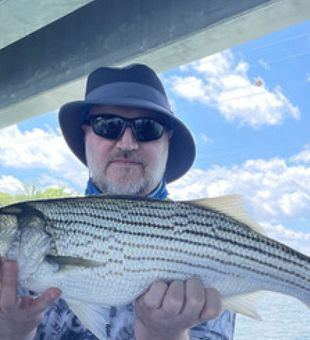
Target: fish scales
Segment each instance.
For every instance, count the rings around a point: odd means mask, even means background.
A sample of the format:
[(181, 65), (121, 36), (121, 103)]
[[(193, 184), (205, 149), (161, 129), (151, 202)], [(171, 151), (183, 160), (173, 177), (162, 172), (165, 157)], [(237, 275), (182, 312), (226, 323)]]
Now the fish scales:
[[(107, 221), (116, 222), (118, 227), (120, 223), (124, 223), (125, 227), (133, 225), (133, 226), (142, 225), (145, 230), (148, 226), (155, 227), (151, 232), (150, 237), (155, 236), (158, 229), (162, 228), (163, 226), (162, 222), (164, 219), (162, 214), (152, 215), (148, 214), (149, 206), (143, 208), (147, 210), (142, 212), (140, 207), (138, 207), (138, 215), (133, 215), (129, 216), (125, 213), (125, 222), (122, 210), (127, 209), (131, 202), (129, 200), (129, 204), (126, 202), (121, 202), (128, 204), (118, 206), (115, 210), (110, 209), (113, 214), (107, 214), (103, 209), (101, 214), (98, 214), (98, 207), (92, 209), (97, 212), (97, 214), (90, 214), (82, 212), (83, 219), (78, 219), (74, 218), (72, 221), (68, 221), (68, 216), (64, 210), (60, 209), (63, 214), (63, 220), (58, 222), (66, 221), (72, 223), (72, 228), (74, 232), (76, 229), (76, 222), (83, 223), (83, 227), (79, 231), (79, 233), (83, 233), (85, 229), (84, 226), (90, 226), (91, 230), (95, 227), (99, 227), (100, 231), (104, 228), (110, 228), (101, 222), (103, 218)], [(248, 244), (242, 243), (242, 247), (251, 248), (256, 251), (262, 251), (256, 244), (256, 241), (266, 243), (270, 239), (258, 238), (257, 236), (250, 233), (238, 233), (239, 230), (225, 227), (226, 224), (220, 219), (215, 228), (213, 222), (213, 229), (216, 233), (215, 237), (217, 240), (220, 236), (220, 232), (222, 229), (224, 233), (231, 233), (240, 236), (246, 236), (245, 242)], [(288, 258), (288, 254), (284, 253), (284, 257), (279, 256), (278, 254), (274, 254), (273, 246), (276, 245), (281, 247), (285, 247), (284, 245), (272, 242), (270, 244), (271, 248), (265, 250), (269, 251), (268, 256), (270, 256), (290, 261), (295, 264), (295, 262)], [(214, 238), (210, 233), (205, 233), (203, 230), (197, 233), (197, 231), (186, 229), (182, 232), (192, 234), (196, 233), (201, 236)], [(163, 227), (170, 227), (175, 225), (173, 220), (171, 224), (171, 218), (174, 217), (178, 218), (178, 214), (169, 214), (166, 219), (168, 223)], [(208, 224), (201, 222), (188, 219), (187, 224), (193, 223), (204, 228)], [(153, 219), (150, 224), (146, 219), (148, 217), (158, 217), (160, 223), (154, 224)], [(222, 239), (226, 242), (230, 242), (238, 245), (239, 243), (226, 237)], [(256, 238), (254, 245), (249, 245), (249, 241), (253, 240), (255, 236)], [(168, 204), (171, 205), (165, 209), (171, 211), (171, 207), (176, 206), (176, 204)], [(93, 216), (94, 216), (98, 219), (95, 221), (88, 219)], [(155, 207), (154, 211), (159, 211), (164, 210)], [(201, 214), (200, 218), (205, 218), (206, 216)], [(244, 232), (245, 228), (238, 228)], [(119, 231), (126, 233), (126, 230), (121, 230)], [(295, 258), (298, 260), (300, 254), (297, 253), (298, 257)], [(136, 216), (141, 217), (140, 221)], [(57, 228), (57, 224), (52, 226)], [(240, 227), (237, 223), (235, 227)], [(298, 264), (302, 264), (302, 259)], [(198, 211), (203, 209), (197, 208)], [(106, 205), (110, 205), (109, 201)], [(162, 204), (158, 206), (162, 208)], [(89, 229), (85, 232), (88, 233)], [(144, 235), (148, 235), (145, 232)], [(114, 230), (118, 232), (119, 230)], [(134, 232), (139, 232), (139, 230)], [(132, 216), (132, 219), (129, 218)], [(212, 219), (212, 215), (210, 219)]]
[[(72, 222), (74, 232), (76, 232), (76, 222), (82, 223), (82, 228), (77, 232), (83, 234), (88, 222), (90, 229), (99, 228), (99, 232), (95, 230), (99, 238), (102, 234), (102, 230), (107, 230), (106, 236), (100, 239), (105, 242), (112, 232), (115, 240), (120, 241), (116, 234), (131, 236), (143, 237), (146, 243), (160, 239), (179, 244), (177, 251), (181, 253), (185, 243), (194, 246), (201, 245), (225, 253), (230, 256), (235, 255), (250, 264), (241, 268), (260, 274), (267, 274), (254, 268), (259, 265), (276, 269), (281, 269), (294, 278), (295, 276), (307, 279), (303, 275), (284, 268), (281, 262), (274, 264), (274, 260), (286, 260), (298, 265), (302, 264), (302, 258), (298, 263), (299, 258), (291, 259), (285, 252), (285, 256), (274, 254), (274, 243), (268, 244), (269, 240), (256, 234), (253, 238), (253, 233), (228, 217), (213, 211), (207, 212), (203, 209), (179, 203), (169, 202), (154, 202), (136, 201), (135, 214), (127, 214), (128, 210), (132, 209), (132, 200), (117, 200), (118, 202), (106, 200), (106, 207), (102, 209), (102, 199), (92, 205), (86, 213), (84, 207), (78, 204)], [(62, 203), (55, 212), (56, 216), (60, 216), (60, 222), (64, 222), (61, 218), (67, 218), (70, 213), (63, 209)], [(228, 244), (248, 250), (246, 255), (226, 250)], [(194, 235), (203, 238), (204, 242), (191, 241), (189, 237)], [(181, 220), (182, 233), (179, 229), (175, 234), (171, 234), (171, 230), (180, 227)], [(239, 239), (228, 239), (227, 233), (237, 236)], [(217, 260), (222, 264), (228, 264), (232, 261)], [(212, 243), (206, 243), (207, 238), (211, 242), (216, 240), (216, 246)], [(264, 252), (258, 247), (264, 243)], [(263, 260), (258, 258), (257, 254), (264, 255)], [(183, 229), (185, 225), (190, 225), (191, 229)], [(167, 262), (172, 261), (169, 257), (162, 260)], [(240, 263), (235, 263), (235, 267), (241, 267)], [(209, 257), (216, 261), (217, 256)], [(141, 232), (139, 226), (143, 226), (143, 232)], [(80, 255), (79, 243), (77, 243), (78, 251)], [(293, 283), (294, 281), (286, 279), (287, 282)], [(209, 226), (208, 233), (204, 230)], [(82, 207), (83, 213), (78, 212)], [(108, 221), (103, 225), (102, 220)], [(272, 275), (269, 270), (267, 275)], [(230, 226), (234, 224), (234, 230)], [(139, 257), (137, 261), (142, 261)], [(68, 255), (76, 255), (73, 253)]]
[[(67, 228), (65, 232), (71, 232), (74, 234), (82, 235), (83, 236), (89, 234), (90, 230), (94, 234), (96, 234), (96, 238), (100, 238), (100, 241), (105, 241), (112, 236), (117, 232), (116, 228), (121, 226), (124, 222), (124, 218), (123, 213), (119, 218), (119, 211), (111, 209), (109, 204), (108, 209), (99, 215), (98, 214), (98, 208), (96, 213), (94, 213), (92, 208), (90, 212), (83, 213), (82, 216), (77, 218), (76, 214), (70, 217), (70, 212), (68, 213), (62, 209), (60, 209), (60, 215), (58, 211), (56, 213), (56, 218), (52, 216), (51, 230), (48, 231), (52, 232), (58, 229), (63, 230), (62, 226), (64, 222), (72, 226), (72, 228)], [(139, 221), (135, 216), (132, 220), (128, 220), (125, 226), (130, 226), (130, 224), (138, 226)], [(79, 255), (80, 253), (81, 248), (77, 248)], [(102, 220), (104, 219), (105, 223), (103, 225)], [(142, 225), (142, 219), (140, 223)], [(68, 250), (66, 246), (66, 251)]]
[[(39, 270), (32, 276), (27, 277), (27, 270), (20, 270), (28, 289), (41, 290), (51, 286), (58, 286), (63, 292), (64, 298), (106, 305), (126, 304), (134, 299), (155, 280), (184, 280), (190, 277), (200, 277), (205, 286), (217, 288), (225, 299), (236, 297), (259, 290), (271, 290), (291, 295), (310, 305), (310, 261), (308, 257), (255, 231), (247, 220), (221, 209), (230, 202), (223, 198), (223, 204), (217, 208), (204, 202), (179, 202), (121, 197), (93, 197), (74, 198), (27, 202), (0, 209), (0, 236), (9, 215), (10, 227), (13, 231), (16, 222), (19, 231), (15, 236), (15, 244), (20, 236), (20, 243), (32, 242), (32, 234), (25, 231), (32, 228), (42, 233), (42, 238), (37, 237), (41, 243), (48, 237), (49, 242), (41, 255), (36, 249), (37, 257), (41, 256), (41, 264), (36, 264)], [(251, 309), (245, 310), (227, 301), (228, 308), (250, 315), (256, 315)], [(5, 236), (6, 242), (12, 239), (12, 230), (9, 236)], [(32, 244), (33, 249), (41, 248)], [(7, 244), (3, 249), (10, 248)]]

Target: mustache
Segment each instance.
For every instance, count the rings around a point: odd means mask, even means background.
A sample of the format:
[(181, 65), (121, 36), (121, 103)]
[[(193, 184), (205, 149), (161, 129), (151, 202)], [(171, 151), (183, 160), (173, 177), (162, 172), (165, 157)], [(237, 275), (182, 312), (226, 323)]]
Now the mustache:
[(135, 162), (144, 165), (144, 161), (142, 157), (139, 155), (138, 155), (136, 151), (119, 151), (109, 157), (108, 164), (112, 162), (117, 160), (122, 159)]

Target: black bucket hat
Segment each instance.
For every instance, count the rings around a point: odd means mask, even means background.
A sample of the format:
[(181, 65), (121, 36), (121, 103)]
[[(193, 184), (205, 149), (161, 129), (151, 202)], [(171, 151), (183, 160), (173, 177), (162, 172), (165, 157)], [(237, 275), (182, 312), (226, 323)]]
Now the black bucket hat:
[(150, 110), (154, 113), (171, 120), (174, 127), (174, 131), (170, 140), (168, 157), (165, 175), (167, 182), (171, 182), (177, 179), (186, 173), (193, 163), (195, 156), (195, 146), (193, 138), (187, 127), (178, 119), (174, 115), (170, 107), (163, 85), (153, 70), (147, 66), (142, 64), (134, 64), (124, 67), (102, 67), (95, 70), (90, 74), (87, 81), (86, 92), (84, 101), (75, 101), (65, 104), (60, 108), (59, 115), (59, 123), (64, 137), (68, 145), (81, 162), (87, 165), (86, 161), (84, 145), (84, 133), (81, 127), (88, 112), (90, 107), (97, 104), (123, 106), (140, 108)]

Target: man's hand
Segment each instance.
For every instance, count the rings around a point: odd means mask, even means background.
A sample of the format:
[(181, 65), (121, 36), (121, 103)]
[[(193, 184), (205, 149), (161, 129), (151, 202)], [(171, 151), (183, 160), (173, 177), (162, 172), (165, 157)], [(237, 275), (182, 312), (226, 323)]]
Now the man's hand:
[(40, 322), (43, 316), (43, 311), (53, 302), (58, 298), (61, 292), (55, 288), (48, 289), (41, 296), (36, 298), (26, 297), (17, 297), (16, 295), (18, 271), (17, 263), (13, 261), (2, 261), (0, 260), (0, 340), (4, 339), (17, 340), (29, 339), (29, 335), (33, 332)]
[(219, 292), (215, 289), (209, 288), (205, 288), (200, 280), (196, 279), (190, 279), (184, 282), (180, 281), (172, 281), (169, 285), (162, 281), (158, 281), (152, 284), (147, 291), (136, 300), (135, 307), (136, 316), (135, 325), (135, 335), (137, 340), (142, 340), (146, 339), (153, 340), (182, 340), (189, 339), (189, 329), (200, 322), (217, 318), (221, 314), (222, 304)]

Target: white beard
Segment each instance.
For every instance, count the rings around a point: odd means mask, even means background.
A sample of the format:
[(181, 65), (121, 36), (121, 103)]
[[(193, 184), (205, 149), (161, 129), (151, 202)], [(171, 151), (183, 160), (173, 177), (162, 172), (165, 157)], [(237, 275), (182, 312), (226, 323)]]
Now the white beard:
[(145, 195), (147, 194), (146, 189), (148, 186), (147, 180), (145, 178), (141, 178), (139, 181), (123, 183), (118, 183), (114, 181), (106, 180), (105, 182), (100, 189), (105, 193), (109, 194), (122, 195)]

